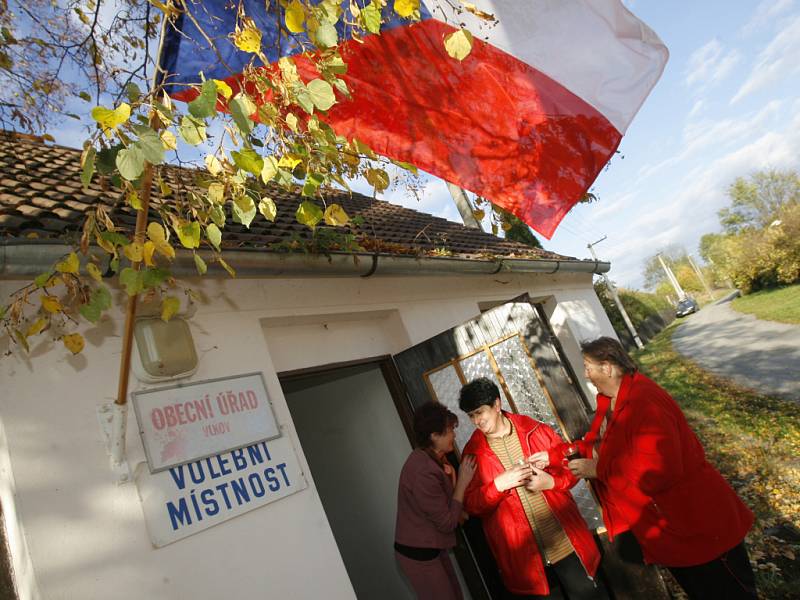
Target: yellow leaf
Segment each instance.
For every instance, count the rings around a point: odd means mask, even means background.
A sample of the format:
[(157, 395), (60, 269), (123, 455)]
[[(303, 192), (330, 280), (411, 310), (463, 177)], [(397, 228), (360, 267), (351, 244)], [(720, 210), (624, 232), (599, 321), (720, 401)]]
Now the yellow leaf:
[(102, 280), (102, 275), (98, 267), (93, 263), (89, 263), (86, 265), (86, 269), (89, 275), (96, 281), (101, 282)]
[(221, 204), (224, 199), (225, 186), (221, 183), (217, 182), (210, 184), (208, 191), (208, 197), (211, 202), (217, 204)]
[(142, 253), (144, 262), (146, 266), (151, 267), (156, 266), (153, 260), (153, 256), (156, 250), (156, 246), (153, 242), (148, 240), (144, 244)]
[(462, 2), (463, 6), (467, 11), (484, 20), (491, 21), (496, 21), (497, 19), (493, 14), (482, 11), (473, 4), (468, 2)]
[(346, 225), (349, 221), (349, 217), (341, 206), (335, 203), (329, 205), (324, 212), (324, 219), (327, 225), (338, 226)]
[(221, 80), (213, 79), (214, 83), (215, 83), (218, 94), (221, 94), (227, 101), (232, 97), (233, 91), (231, 87), (225, 82)]
[(245, 52), (256, 53), (260, 51), (262, 34), (261, 32), (250, 19), (245, 19), (243, 28), (237, 29), (234, 35), (234, 43), (236, 47)]
[(226, 270), (231, 277), (234, 278), (236, 277), (236, 273), (234, 269), (229, 265), (221, 258), (219, 258), (218, 261), (222, 267)]
[(180, 309), (180, 300), (173, 296), (168, 296), (163, 299), (162, 306), (161, 319), (166, 322), (170, 320)]
[(305, 20), (305, 14), (303, 6), (299, 0), (294, 0), (286, 7), (285, 21), (287, 28), (291, 33), (300, 33), (304, 30), (303, 23)]
[(445, 36), (444, 41), (445, 48), (449, 56), (457, 60), (461, 61), (469, 55), (472, 49), (473, 37), (469, 30), (461, 29)]
[(395, 12), (400, 16), (406, 18), (411, 16), (415, 13), (419, 11), (420, 4), (420, 0), (395, 0), (394, 7)]
[(85, 345), (84, 339), (79, 333), (76, 333), (63, 336), (62, 341), (65, 347), (73, 354), (79, 354), (83, 349)]
[(291, 154), (286, 154), (282, 156), (278, 162), (279, 167), (287, 168), (289, 170), (293, 170), (295, 166), (296, 166), (303, 161), (295, 155)]
[(99, 246), (108, 253), (116, 256), (116, 249), (114, 245), (101, 237), (99, 234), (96, 234), (96, 241)]
[(123, 247), (123, 252), (126, 257), (132, 262), (141, 262), (143, 257), (143, 247), (141, 243), (137, 242), (133, 242)]
[(274, 222), (277, 214), (277, 208), (274, 201), (268, 197), (262, 197), (259, 203), (258, 207), (261, 214), (269, 221)]
[(48, 319), (42, 317), (37, 319), (34, 323), (30, 325), (25, 334), (25, 338), (36, 335), (42, 331), (48, 323)]
[(80, 264), (79, 259), (76, 253), (72, 252), (67, 258), (60, 262), (55, 265), (55, 270), (62, 273), (69, 273), (74, 274), (78, 273)]
[(162, 225), (158, 223), (154, 222), (150, 222), (147, 228), (147, 232), (148, 238), (156, 244), (160, 243), (164, 243), (167, 241), (166, 232)]
[(160, 138), (163, 146), (165, 150), (177, 150), (177, 138), (172, 132), (168, 130), (161, 131)]
[(210, 174), (215, 176), (222, 171), (222, 165), (215, 155), (206, 155), (204, 159), (205, 164)]
[(41, 298), (41, 304), (45, 311), (52, 314), (57, 313), (62, 311), (62, 307), (59, 300), (56, 296), (42, 295)]
[(122, 103), (120, 106), (113, 110), (108, 109), (101, 106), (97, 106), (92, 110), (91, 115), (100, 126), (103, 131), (108, 135), (118, 127), (129, 120), (131, 112), (131, 107), (126, 103)]
[(142, 207), (141, 201), (136, 191), (131, 189), (127, 195), (127, 199), (128, 203), (132, 208), (139, 211)]

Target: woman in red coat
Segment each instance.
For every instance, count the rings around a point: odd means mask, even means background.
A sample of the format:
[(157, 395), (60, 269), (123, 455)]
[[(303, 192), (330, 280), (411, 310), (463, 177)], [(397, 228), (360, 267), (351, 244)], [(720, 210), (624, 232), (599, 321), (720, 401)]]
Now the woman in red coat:
[(561, 462), (575, 445), (583, 457), (569, 461), (569, 468), (576, 476), (590, 478), (599, 497), (610, 539), (630, 530), (641, 547), (645, 562), (667, 566), (691, 599), (723, 598), (727, 600), (756, 598), (754, 577), (743, 541), (753, 522), (753, 515), (722, 476), (707, 462), (702, 444), (689, 427), (681, 410), (667, 392), (640, 372), (617, 340), (603, 337), (582, 345), (586, 377), (598, 391), (596, 413), (588, 434), (576, 444), (557, 448), (533, 457), (539, 466)]
[(561, 438), (547, 425), (526, 416), (501, 411), (498, 387), (489, 379), (479, 378), (461, 388), (459, 405), (477, 427), (462, 453), (465, 458), (474, 455), (477, 465), (477, 471), (465, 494), (465, 507), (468, 513), (480, 517), (488, 541), (499, 568), (504, 585), (511, 594), (524, 597), (561, 598), (557, 591), (551, 596), (551, 585), (555, 584), (569, 600), (607, 600), (605, 589), (594, 580), (600, 560), (598, 549), (569, 490), (578, 481), (560, 462), (545, 470), (531, 467), (526, 459), (532, 454), (561, 443)]

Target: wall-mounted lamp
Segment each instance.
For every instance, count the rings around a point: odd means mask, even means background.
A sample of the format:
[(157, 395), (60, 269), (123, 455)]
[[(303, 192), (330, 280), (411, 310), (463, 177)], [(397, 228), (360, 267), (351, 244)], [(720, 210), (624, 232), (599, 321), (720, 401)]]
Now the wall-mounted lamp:
[(158, 318), (139, 318), (134, 327), (134, 336), (138, 352), (133, 366), (134, 372), (141, 381), (154, 382), (189, 376), (197, 369), (198, 359), (190, 329), (186, 321), (177, 316), (166, 322)]

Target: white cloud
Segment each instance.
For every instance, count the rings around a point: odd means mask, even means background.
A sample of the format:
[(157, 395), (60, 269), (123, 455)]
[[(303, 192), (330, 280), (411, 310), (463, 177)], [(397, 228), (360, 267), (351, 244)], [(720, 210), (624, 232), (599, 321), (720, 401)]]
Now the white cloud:
[(705, 107), (707, 103), (705, 99), (700, 99), (695, 102), (687, 117), (690, 120), (697, 116), (702, 112)]
[(685, 71), (686, 75), (685, 82), (686, 86), (698, 86), (702, 88), (716, 84), (723, 80), (741, 60), (741, 55), (735, 48), (726, 52), (721, 43), (715, 38), (691, 54)]
[(791, 9), (794, 5), (794, 0), (763, 0), (756, 8), (750, 20), (741, 28), (741, 35), (748, 36), (767, 25), (772, 20)]
[[(701, 161), (682, 159), (680, 165), (687, 165), (682, 176), (668, 189), (657, 195), (653, 194), (652, 179), (648, 179), (623, 196), (614, 206), (605, 207), (602, 212), (592, 212), (593, 217), (605, 219), (612, 216), (612, 208), (620, 214), (623, 207), (631, 217), (622, 224), (612, 227), (610, 220), (603, 224), (611, 233), (605, 257), (612, 262), (611, 278), (627, 287), (636, 287), (642, 284), (642, 272), (644, 261), (657, 250), (674, 243), (683, 246), (690, 252), (695, 252), (701, 235), (718, 230), (717, 211), (728, 204), (726, 190), (734, 179), (760, 169), (773, 168), (797, 168), (800, 154), (800, 98), (791, 104), (776, 102), (748, 118), (739, 119), (742, 125), (735, 135), (736, 144), (730, 145), (714, 158)], [(719, 135), (731, 124), (727, 120), (709, 125), (709, 130)], [(783, 121), (770, 127), (765, 111), (784, 115)], [(637, 212), (634, 204), (638, 199), (647, 200), (648, 210)]]
[(766, 47), (760, 53), (757, 61), (746, 81), (734, 96), (730, 103), (734, 104), (743, 98), (772, 84), (784, 81), (800, 74), (800, 15), (787, 21), (784, 27)]

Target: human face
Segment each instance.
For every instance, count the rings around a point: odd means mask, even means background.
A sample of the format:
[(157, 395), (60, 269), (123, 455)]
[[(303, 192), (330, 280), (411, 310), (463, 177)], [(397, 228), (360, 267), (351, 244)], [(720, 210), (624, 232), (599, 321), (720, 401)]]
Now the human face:
[(584, 355), (584, 373), (587, 380), (602, 394), (609, 396), (615, 396), (615, 391), (613, 388), (613, 367), (608, 361), (598, 362)]
[(487, 405), (483, 405), (476, 409), (467, 413), (470, 419), (475, 426), (486, 435), (490, 435), (498, 433), (501, 429), (503, 425), (500, 403), (500, 399), (498, 397), (491, 406)]
[(432, 449), (437, 453), (443, 455), (454, 451), (454, 446), (455, 434), (453, 426), (448, 426), (443, 434), (435, 433), (431, 434)]

